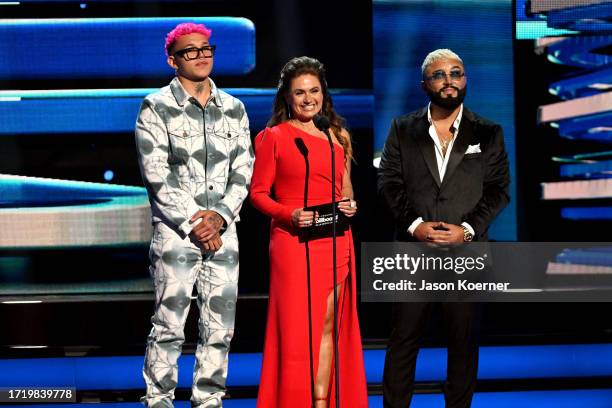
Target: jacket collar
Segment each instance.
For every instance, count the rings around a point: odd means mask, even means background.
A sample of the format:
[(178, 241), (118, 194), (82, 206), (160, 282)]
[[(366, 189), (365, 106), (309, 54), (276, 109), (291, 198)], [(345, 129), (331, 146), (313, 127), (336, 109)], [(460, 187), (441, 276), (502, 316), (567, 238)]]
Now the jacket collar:
[[(175, 76), (170, 84), (170, 88), (172, 93), (176, 100), (178, 105), (182, 107), (193, 97), (185, 90), (178, 78)], [(211, 91), (211, 102), (215, 104), (217, 107), (221, 107), (222, 102), (219, 93), (219, 91), (215, 84), (213, 80), (209, 76), (208, 80), (210, 85)]]
[[(453, 124), (453, 129), (458, 129), (460, 125), (463, 115), (464, 110), (464, 106), (465, 105), (461, 104), (460, 109), (456, 118)], [(434, 122), (431, 116), (431, 104), (432, 103), (428, 104), (427, 115), (427, 119), (430, 125)]]

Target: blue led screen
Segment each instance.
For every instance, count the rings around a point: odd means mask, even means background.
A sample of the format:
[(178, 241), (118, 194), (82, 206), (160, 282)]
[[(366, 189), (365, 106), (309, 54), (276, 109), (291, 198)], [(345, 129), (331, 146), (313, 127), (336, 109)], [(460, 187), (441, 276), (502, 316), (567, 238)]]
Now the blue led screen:
[[(374, 1), (373, 3), (374, 67), (373, 77), (374, 89), (374, 122), (375, 158), (379, 156), (384, 145), (392, 118), (418, 109), (426, 105), (428, 101), (420, 86), (422, 61), (429, 52), (439, 48), (450, 48), (463, 59), (468, 79), (468, 90), (465, 102), (470, 109), (499, 124), (504, 128), (506, 147), (511, 165), (512, 179), (515, 180), (515, 150), (513, 56), (513, 8), (510, 0), (477, 2), (460, 0), (434, 1)], [(517, 239), (516, 202), (512, 199), (510, 204), (495, 221), (490, 231), (490, 238), (497, 240), (513, 240)], [(515, 197), (515, 184), (511, 188), (511, 197)]]
[(521, 82), (515, 87), (517, 140), (519, 147), (519, 162), (526, 166), (535, 162), (538, 166), (530, 166), (528, 176), (523, 178), (522, 190), (531, 192), (521, 209), (524, 216), (522, 220), (534, 240), (549, 239), (543, 226), (554, 225), (555, 240), (576, 240), (609, 241), (609, 228), (612, 217), (612, 175), (610, 171), (612, 160), (612, 128), (612, 85), (612, 2), (581, 2), (575, 1), (553, 2), (541, 0), (521, 0), (516, 3), (515, 75)]
[[(46, 79), (107, 78), (159, 76), (167, 76), (173, 72), (167, 64), (161, 41), (151, 41), (151, 39), (160, 39), (178, 23), (186, 21), (204, 23), (214, 31), (210, 39), (220, 47), (215, 60), (215, 71), (219, 74), (241, 75), (249, 72), (255, 67), (255, 27), (250, 20), (242, 18), (218, 17), (213, 18), (193, 17), (175, 17), (171, 18), (100, 18), (0, 20), (0, 76), (4, 79)], [(32, 63), (32, 50), (28, 47), (13, 47), (17, 44), (43, 44), (36, 49), (36, 64)]]

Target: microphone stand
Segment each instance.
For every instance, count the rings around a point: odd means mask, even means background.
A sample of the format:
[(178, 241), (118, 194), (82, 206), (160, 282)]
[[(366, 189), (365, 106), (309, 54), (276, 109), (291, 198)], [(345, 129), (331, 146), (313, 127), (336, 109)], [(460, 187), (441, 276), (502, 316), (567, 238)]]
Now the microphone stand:
[(329, 132), (330, 124), (328, 117), (317, 115), (313, 118), (315, 124), (318, 129), (324, 132), (328, 139), (331, 151), (331, 180), (332, 190), (331, 188), (332, 198), (332, 255), (333, 259), (332, 264), (333, 271), (334, 311), (334, 361), (335, 379), (334, 383), (336, 396), (335, 403), (336, 408), (340, 407), (339, 361), (338, 326), (338, 305), (337, 280), (337, 265), (336, 256), (337, 250), (336, 246), (337, 236), (336, 223), (337, 212), (335, 192), (335, 150), (333, 141)]
[[(306, 267), (307, 277), (307, 288), (308, 326), (309, 354), (310, 385), (311, 401), (311, 408), (314, 408), (315, 401), (314, 386), (313, 346), (312, 323), (311, 294), (311, 269), (310, 264), (309, 241), (307, 235), (303, 233), (305, 248)], [(298, 149), (304, 158), (305, 164), (304, 194), (303, 205), (304, 208), (308, 207), (308, 192), (309, 170), (308, 149), (301, 137), (294, 140)]]

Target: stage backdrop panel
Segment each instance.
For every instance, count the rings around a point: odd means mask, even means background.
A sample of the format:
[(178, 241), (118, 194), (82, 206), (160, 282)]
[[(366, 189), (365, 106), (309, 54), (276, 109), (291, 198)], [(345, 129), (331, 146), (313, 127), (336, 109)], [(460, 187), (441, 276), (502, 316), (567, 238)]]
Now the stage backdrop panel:
[[(377, 165), (393, 117), (403, 115), (426, 105), (429, 101), (421, 88), (421, 65), (427, 53), (439, 48), (450, 48), (462, 58), (465, 64), (468, 83), (466, 106), (485, 117), (500, 124), (504, 130), (506, 146), (510, 161), (512, 180), (516, 180), (515, 167), (514, 85), (513, 56), (513, 9), (511, 0), (487, 1), (448, 0), (444, 1), (403, 1), (373, 0), (374, 68), (374, 135), (375, 164)], [(516, 188), (513, 182), (510, 193), (513, 199), (492, 225), (489, 235), (494, 240), (515, 240), (517, 236), (516, 213)]]
[(255, 67), (255, 28), (253, 23), (246, 18), (228, 17), (175, 17), (171, 18), (104, 18), (0, 20), (0, 76), (4, 80), (55, 79), (131, 78), (168, 76), (173, 72), (166, 62), (163, 47), (163, 40), (168, 32), (180, 22), (203, 23), (213, 31), (210, 41), (218, 46), (215, 58), (215, 74), (220, 75), (241, 75), (250, 72)]

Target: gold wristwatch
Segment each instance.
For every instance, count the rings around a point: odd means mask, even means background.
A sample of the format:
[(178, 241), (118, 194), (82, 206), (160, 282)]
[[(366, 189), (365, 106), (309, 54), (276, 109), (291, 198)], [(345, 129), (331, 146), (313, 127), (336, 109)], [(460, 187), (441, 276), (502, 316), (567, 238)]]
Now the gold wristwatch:
[(466, 226), (462, 226), (463, 230), (463, 238), (464, 242), (470, 242), (472, 241), (474, 236), (473, 235)]

